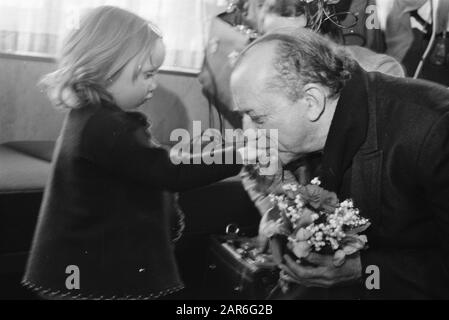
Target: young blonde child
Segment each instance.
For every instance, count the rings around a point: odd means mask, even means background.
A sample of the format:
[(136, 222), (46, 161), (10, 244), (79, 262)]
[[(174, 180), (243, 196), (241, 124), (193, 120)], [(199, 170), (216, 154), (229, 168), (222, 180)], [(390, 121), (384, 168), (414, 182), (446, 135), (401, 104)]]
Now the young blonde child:
[[(181, 290), (183, 286), (176, 266), (170, 230), (170, 217), (164, 210), (164, 190), (179, 191), (204, 185), (238, 174), (241, 165), (173, 165), (167, 151), (152, 144), (148, 131), (147, 119), (143, 114), (133, 111), (153, 96), (156, 85), (154, 77), (164, 60), (165, 52), (163, 41), (157, 28), (134, 14), (115, 7), (98, 7), (84, 17), (79, 28), (66, 39), (57, 71), (49, 75), (43, 80), (51, 100), (56, 106), (70, 109), (57, 144), (50, 179), (46, 189), (23, 285), (50, 299), (148, 299), (159, 298)], [(237, 157), (235, 150), (229, 150), (233, 156)]]

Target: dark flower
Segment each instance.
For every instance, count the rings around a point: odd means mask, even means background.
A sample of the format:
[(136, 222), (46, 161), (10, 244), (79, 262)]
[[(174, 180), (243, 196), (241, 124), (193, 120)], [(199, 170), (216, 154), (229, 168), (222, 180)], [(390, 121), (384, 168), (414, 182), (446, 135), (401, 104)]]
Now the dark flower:
[(325, 190), (322, 188), (316, 185), (309, 185), (305, 186), (302, 186), (298, 189), (302, 197), (304, 202), (309, 205), (315, 209), (319, 209), (321, 204), (321, 195)]
[(328, 191), (316, 185), (308, 185), (306, 186), (302, 186), (298, 189), (305, 203), (306, 204), (310, 205), (313, 209), (323, 211), (326, 213), (333, 213), (339, 204), (339, 200), (336, 194), (333, 192)]
[(324, 190), (321, 194), (321, 204), (320, 206), (322, 210), (326, 213), (330, 214), (334, 213), (337, 208), (339, 205), (339, 200), (336, 194), (333, 192), (328, 191)]

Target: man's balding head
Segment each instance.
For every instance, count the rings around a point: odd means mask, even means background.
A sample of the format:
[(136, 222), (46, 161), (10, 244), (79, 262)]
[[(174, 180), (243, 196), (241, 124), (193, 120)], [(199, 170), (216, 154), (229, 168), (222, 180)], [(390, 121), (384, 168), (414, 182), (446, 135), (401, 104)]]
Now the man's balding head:
[[(275, 71), (267, 84), (267, 88), (284, 91), (287, 96), (293, 101), (303, 96), (302, 87), (308, 83), (315, 83), (323, 85), (329, 89), (330, 97), (337, 97), (354, 70), (356, 62), (347, 54), (345, 50), (324, 37), (312, 31), (302, 28), (282, 28), (255, 41), (243, 51), (236, 62), (235, 68), (236, 73), (242, 65), (260, 63), (253, 69), (268, 68)], [(254, 56), (260, 58), (266, 56), (270, 60), (264, 59), (263, 63), (270, 62), (269, 66), (255, 60)]]
[(257, 127), (264, 129), (277, 129), (279, 138), (279, 154), (282, 161), (286, 163), (306, 153), (318, 151), (323, 148), (328, 131), (340, 92), (349, 78), (356, 64), (337, 46), (321, 36), (305, 29), (287, 28), (265, 36), (254, 42), (243, 51), (236, 63), (234, 71), (231, 77), (231, 88), (236, 109)]

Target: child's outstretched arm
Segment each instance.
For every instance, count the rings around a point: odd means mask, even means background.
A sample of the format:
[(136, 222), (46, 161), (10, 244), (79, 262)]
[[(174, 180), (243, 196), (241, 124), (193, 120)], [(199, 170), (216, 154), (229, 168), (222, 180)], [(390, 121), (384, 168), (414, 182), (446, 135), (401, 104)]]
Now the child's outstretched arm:
[[(238, 174), (241, 169), (242, 160), (234, 148), (228, 148), (218, 152), (222, 154), (223, 164), (215, 164), (207, 165), (202, 162), (198, 164), (174, 164), (166, 149), (153, 147), (141, 138), (145, 133), (145, 128), (140, 126), (130, 126), (110, 115), (107, 119), (94, 115), (88, 122), (84, 130), (81, 146), (81, 156), (113, 175), (135, 181), (151, 187), (166, 189), (172, 191), (182, 191), (193, 188), (204, 186)], [(233, 159), (232, 164), (224, 164), (226, 159)], [(199, 155), (192, 155), (193, 158)]]

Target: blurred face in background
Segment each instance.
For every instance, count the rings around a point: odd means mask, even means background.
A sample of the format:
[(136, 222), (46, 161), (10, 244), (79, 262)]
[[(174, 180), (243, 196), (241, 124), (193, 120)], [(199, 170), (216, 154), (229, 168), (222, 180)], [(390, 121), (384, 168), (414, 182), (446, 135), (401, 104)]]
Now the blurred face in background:
[(265, 0), (262, 7), (260, 9), (258, 16), (258, 31), (263, 34), (269, 33), (279, 28), (290, 27), (307, 27), (307, 19), (305, 15), (301, 10), (301, 8), (298, 4), (298, 0)]
[(261, 15), (265, 0), (248, 0), (247, 5), (247, 14), (246, 18), (247, 22), (250, 26), (252, 28), (260, 32), (259, 27), (259, 22), (261, 18), (260, 15)]

